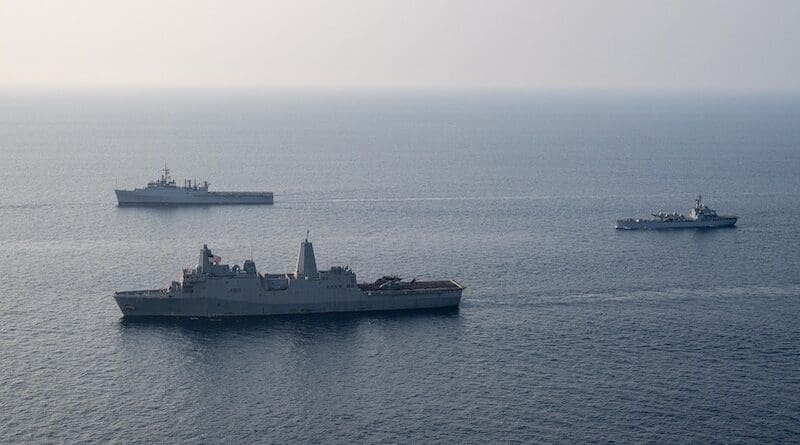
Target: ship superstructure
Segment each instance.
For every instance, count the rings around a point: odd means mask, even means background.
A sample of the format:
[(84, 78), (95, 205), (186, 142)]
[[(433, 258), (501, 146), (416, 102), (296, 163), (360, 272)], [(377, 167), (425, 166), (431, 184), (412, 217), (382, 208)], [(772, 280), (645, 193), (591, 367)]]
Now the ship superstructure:
[(734, 226), (738, 219), (738, 216), (726, 215), (721, 215), (712, 209), (702, 203), (702, 196), (700, 194), (695, 200), (695, 204), (688, 216), (676, 212), (668, 213), (661, 211), (652, 214), (653, 219), (644, 219), (634, 218), (620, 219), (616, 221), (616, 228), (626, 230), (649, 229), (705, 228), (710, 228), (729, 227)]
[(200, 184), (195, 180), (185, 179), (180, 187), (170, 175), (170, 169), (165, 165), (160, 177), (154, 181), (148, 182), (145, 188), (137, 188), (133, 190), (115, 190), (119, 206), (185, 205), (266, 204), (273, 204), (273, 192), (215, 192), (209, 191), (210, 184), (205, 180)]
[(358, 283), (354, 272), (348, 267), (334, 266), (326, 270), (317, 269), (312, 243), (306, 238), (301, 244), (294, 273), (259, 273), (253, 260), (245, 260), (242, 266), (222, 264), (221, 259), (206, 245), (201, 249), (197, 267), (183, 270), (178, 281), (173, 281), (168, 288), (148, 290), (114, 292), (113, 296), (125, 316), (211, 317), (370, 311), (455, 307), (459, 305), (464, 286), (453, 280), (427, 281), (405, 281), (395, 276), (385, 276), (371, 283)]

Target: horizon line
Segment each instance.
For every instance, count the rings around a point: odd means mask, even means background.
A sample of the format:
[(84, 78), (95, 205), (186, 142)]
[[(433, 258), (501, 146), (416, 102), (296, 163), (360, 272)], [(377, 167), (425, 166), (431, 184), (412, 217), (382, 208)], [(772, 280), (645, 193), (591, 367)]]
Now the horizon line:
[(558, 94), (696, 94), (715, 95), (800, 95), (800, 88), (726, 87), (677, 87), (663, 86), (641, 87), (603, 87), (581, 86), (570, 87), (560, 86), (500, 86), (466, 85), (447, 86), (435, 85), (249, 85), (230, 85), (200, 84), (183, 85), (175, 84), (0, 84), (0, 92), (59, 92), (63, 93), (142, 92), (194, 92), (203, 91), (210, 92), (309, 93), (335, 94), (344, 93), (450, 93), (541, 94), (545, 93)]

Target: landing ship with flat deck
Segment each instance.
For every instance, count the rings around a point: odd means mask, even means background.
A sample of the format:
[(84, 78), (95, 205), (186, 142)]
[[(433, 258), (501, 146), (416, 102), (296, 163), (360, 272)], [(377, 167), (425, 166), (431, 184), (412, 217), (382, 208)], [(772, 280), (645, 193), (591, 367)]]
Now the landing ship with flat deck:
[(273, 204), (273, 192), (215, 192), (209, 191), (210, 184), (206, 181), (199, 185), (196, 181), (184, 180), (183, 186), (178, 186), (170, 176), (170, 169), (165, 165), (160, 178), (147, 184), (146, 188), (137, 188), (133, 190), (115, 190), (119, 206), (149, 206), (172, 205), (216, 205)]
[(396, 276), (385, 276), (371, 283), (358, 283), (354, 272), (347, 267), (334, 266), (327, 270), (317, 270), (312, 243), (307, 239), (301, 243), (295, 273), (258, 273), (254, 261), (246, 259), (242, 266), (222, 264), (220, 259), (205, 244), (201, 250), (197, 266), (191, 269), (184, 269), (178, 281), (173, 281), (168, 288), (159, 289), (115, 292), (113, 296), (125, 317), (145, 316), (197, 317), (255, 316), (266, 315), (401, 310), (458, 307), (464, 286), (454, 280), (426, 281), (404, 281)]

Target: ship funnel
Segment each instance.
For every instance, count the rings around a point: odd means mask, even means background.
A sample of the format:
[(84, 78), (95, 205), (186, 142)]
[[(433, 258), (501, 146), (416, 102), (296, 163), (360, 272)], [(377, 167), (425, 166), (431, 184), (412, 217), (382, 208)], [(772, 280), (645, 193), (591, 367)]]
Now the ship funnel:
[(298, 279), (305, 277), (315, 278), (317, 275), (317, 268), (312, 243), (308, 241), (307, 236), (306, 239), (301, 242), (295, 273), (295, 277)]

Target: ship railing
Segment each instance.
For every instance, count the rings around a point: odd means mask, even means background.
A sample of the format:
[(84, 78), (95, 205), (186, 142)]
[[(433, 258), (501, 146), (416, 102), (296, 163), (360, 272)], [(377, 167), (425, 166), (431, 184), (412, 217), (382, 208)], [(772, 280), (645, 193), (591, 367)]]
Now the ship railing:
[(120, 295), (124, 296), (128, 295), (151, 296), (156, 296), (165, 295), (169, 293), (169, 288), (163, 288), (161, 289), (149, 289), (139, 290), (119, 291), (115, 292), (116, 295)]
[(380, 284), (372, 283), (359, 283), (357, 286), (363, 291), (374, 292), (379, 293), (383, 292), (400, 293), (412, 293), (438, 291), (452, 291), (465, 289), (465, 286), (454, 280), (439, 280), (437, 281), (424, 281), (402, 282), (398, 283), (397, 286), (382, 287)]
[(224, 192), (219, 191), (215, 192), (208, 192), (211, 194), (218, 196), (232, 196), (236, 197), (241, 196), (264, 197), (271, 196), (274, 194), (271, 192)]

